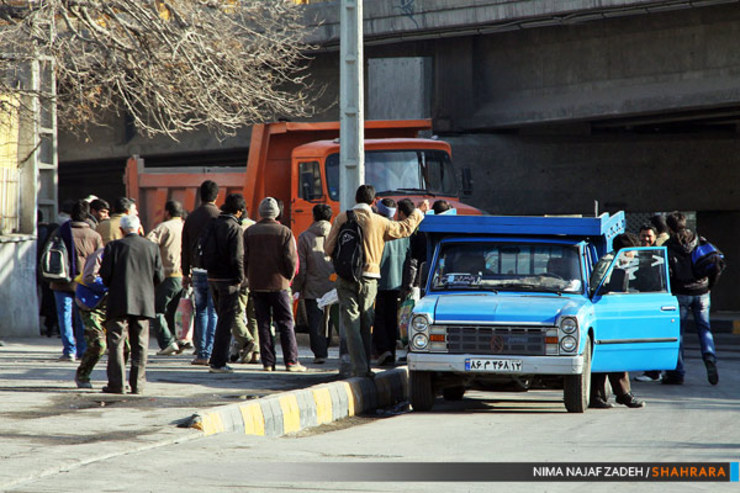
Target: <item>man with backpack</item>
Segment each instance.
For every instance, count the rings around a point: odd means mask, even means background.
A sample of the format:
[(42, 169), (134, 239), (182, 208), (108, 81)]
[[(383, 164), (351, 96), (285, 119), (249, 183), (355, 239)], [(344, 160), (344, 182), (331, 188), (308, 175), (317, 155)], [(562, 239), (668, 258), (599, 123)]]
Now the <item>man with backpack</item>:
[(423, 201), (411, 215), (402, 221), (396, 222), (374, 213), (371, 208), (375, 200), (375, 188), (371, 185), (360, 185), (355, 194), (356, 205), (350, 210), (339, 214), (334, 222), (325, 244), (325, 252), (333, 258), (335, 270), (338, 276), (336, 286), (339, 302), (340, 318), (350, 357), (351, 367), (351, 376), (373, 377), (370, 367), (371, 341), (371, 329), (374, 319), (374, 304), (377, 293), (377, 284), (380, 277), (380, 264), (385, 242), (393, 239), (409, 237), (424, 218), (424, 214), (429, 208), (428, 200)]
[(687, 329), (689, 312), (693, 314), (708, 380), (711, 385), (716, 385), (719, 379), (716, 361), (715, 347), (710, 326), (710, 292), (724, 268), (722, 253), (715, 249), (716, 255), (711, 262), (714, 266), (706, 269), (700, 262), (707, 259), (698, 260), (693, 253), (701, 251), (704, 245), (713, 246), (687, 228), (685, 215), (677, 211), (669, 214), (666, 221), (671, 234), (669, 238), (663, 246), (667, 246), (672, 294), (677, 297), (680, 306), (681, 342), (676, 370), (666, 372), (661, 383), (677, 385), (683, 384), (685, 375), (683, 351), (683, 335)]

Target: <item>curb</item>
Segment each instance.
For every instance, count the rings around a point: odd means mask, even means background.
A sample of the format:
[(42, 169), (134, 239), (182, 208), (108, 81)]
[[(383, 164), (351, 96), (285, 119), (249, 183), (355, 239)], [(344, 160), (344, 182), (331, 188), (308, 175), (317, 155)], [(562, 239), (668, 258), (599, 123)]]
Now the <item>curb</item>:
[(374, 379), (356, 377), (341, 381), (317, 385), (305, 389), (284, 392), (245, 403), (226, 405), (201, 411), (193, 415), (188, 426), (202, 431), (206, 436), (225, 432), (236, 432), (251, 435), (276, 437), (300, 431), (380, 408), (391, 406), (408, 399), (408, 369), (404, 367), (378, 373)]

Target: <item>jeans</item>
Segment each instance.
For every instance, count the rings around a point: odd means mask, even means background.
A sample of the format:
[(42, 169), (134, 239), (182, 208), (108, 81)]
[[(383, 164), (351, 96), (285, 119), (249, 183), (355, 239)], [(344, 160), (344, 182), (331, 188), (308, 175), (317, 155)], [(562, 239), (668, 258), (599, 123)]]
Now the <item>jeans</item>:
[(677, 376), (683, 378), (685, 374), (684, 361), (684, 349), (683, 338), (689, 324), (688, 317), (691, 310), (699, 339), (702, 356), (704, 360), (716, 361), (715, 347), (713, 337), (710, 326), (710, 293), (705, 294), (696, 296), (688, 295), (676, 295), (679, 303), (680, 311), (681, 339), (678, 361), (675, 371), (669, 373), (669, 375)]
[(198, 359), (209, 359), (212, 351), (217, 321), (217, 316), (214, 305), (213, 298), (210, 292), (206, 272), (199, 272), (193, 271), (192, 276), (192, 282), (195, 301), (194, 342)]
[(336, 286), (339, 301), (340, 317), (340, 322), (343, 329), (343, 335), (346, 341), (351, 363), (351, 376), (367, 376), (370, 371), (371, 337), (371, 330), (374, 320), (374, 304), (377, 292), (377, 279), (369, 278), (363, 278), (357, 283), (338, 278)]
[(85, 351), (86, 347), (84, 336), (84, 326), (77, 306), (74, 300), (75, 294), (71, 292), (61, 291), (53, 291), (55, 301), (59, 327), (63, 346), (63, 354), (66, 356), (73, 356), (77, 358), (81, 358)]

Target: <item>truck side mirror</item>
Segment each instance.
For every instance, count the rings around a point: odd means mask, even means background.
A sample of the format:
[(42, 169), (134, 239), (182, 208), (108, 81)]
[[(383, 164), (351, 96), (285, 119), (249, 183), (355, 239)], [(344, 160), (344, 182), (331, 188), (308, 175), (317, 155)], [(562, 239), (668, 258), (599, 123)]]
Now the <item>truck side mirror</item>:
[(472, 176), (470, 168), (462, 168), (462, 193), (465, 195), (471, 195), (473, 191)]

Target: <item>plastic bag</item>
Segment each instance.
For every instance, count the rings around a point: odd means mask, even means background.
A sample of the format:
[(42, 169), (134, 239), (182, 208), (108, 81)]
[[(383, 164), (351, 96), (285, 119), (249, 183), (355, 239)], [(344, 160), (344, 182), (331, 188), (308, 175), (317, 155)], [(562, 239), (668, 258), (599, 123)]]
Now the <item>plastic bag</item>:
[(338, 303), (338, 297), (336, 288), (324, 294), (321, 298), (317, 299), (317, 304), (319, 308), (322, 308)]
[(413, 288), (409, 294), (402, 301), (399, 306), (398, 312), (399, 336), (405, 346), (408, 342), (408, 325), (409, 325), (414, 307), (419, 298), (419, 292), (418, 288)]
[(179, 301), (175, 315), (176, 337), (178, 341), (192, 342), (194, 323), (194, 311), (193, 292), (192, 287), (188, 287), (182, 295)]

